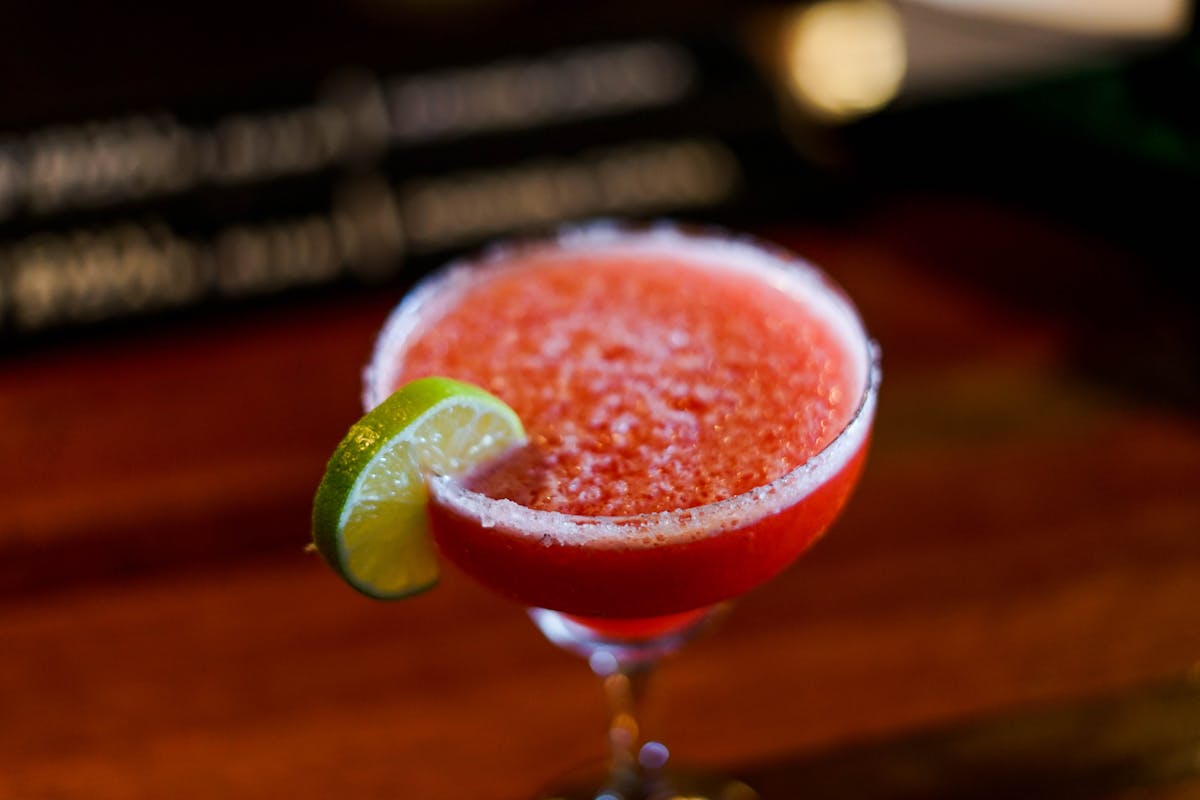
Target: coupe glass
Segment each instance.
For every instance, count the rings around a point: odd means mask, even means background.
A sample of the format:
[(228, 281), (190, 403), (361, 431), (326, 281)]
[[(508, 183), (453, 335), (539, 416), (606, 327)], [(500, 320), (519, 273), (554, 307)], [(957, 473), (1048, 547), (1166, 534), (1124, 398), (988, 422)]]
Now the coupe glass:
[[(610, 708), (608, 767), (598, 776), (545, 792), (540, 797), (568, 800), (744, 800), (757, 796), (742, 783), (679, 774), (670, 767), (667, 747), (644, 736), (638, 713), (647, 682), (657, 663), (714, 622), (735, 598), (783, 570), (823, 533), (839, 513), (861, 472), (875, 409), (879, 377), (879, 354), (848, 297), (822, 272), (797, 257), (773, 247), (723, 235), (682, 233), (673, 229), (611, 229), (586, 228), (553, 241), (506, 247), (474, 261), (456, 264), (426, 279), (401, 303), (384, 327), (365, 375), (364, 403), (370, 409), (387, 397), (397, 385), (404, 349), (422, 325), (451, 305), (462, 288), (521, 258), (526, 248), (592, 248), (654, 252), (660, 246), (665, 256), (754, 262), (758, 277), (771, 283), (800, 285), (820, 306), (862, 377), (846, 425), (815, 455), (774, 481), (732, 498), (682, 510), (617, 517), (589, 517), (537, 510), (489, 498), (448, 477), (432, 478), (430, 511), (440, 552), (463, 571), (499, 593), (528, 607), (532, 620), (550, 642), (585, 659), (602, 682)], [(619, 534), (663, 545), (587, 554), (589, 558), (573, 558), (564, 542), (591, 542)], [(570, 608), (562, 608), (565, 595), (574, 598)]]

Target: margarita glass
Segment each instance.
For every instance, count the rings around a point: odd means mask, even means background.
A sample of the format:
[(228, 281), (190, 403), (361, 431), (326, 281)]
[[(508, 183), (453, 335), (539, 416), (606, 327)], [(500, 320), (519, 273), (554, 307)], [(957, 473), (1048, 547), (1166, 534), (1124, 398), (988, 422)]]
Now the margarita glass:
[(381, 333), (365, 376), (364, 405), (373, 409), (402, 384), (425, 375), (442, 375), (478, 384), (514, 407), (529, 433), (529, 444), (471, 475), (431, 478), (429, 514), (441, 555), (485, 586), (528, 607), (535, 623), (552, 642), (584, 657), (603, 680), (611, 705), (609, 772), (595, 784), (548, 795), (626, 800), (677, 797), (753, 797), (733, 784), (688, 785), (664, 769), (668, 751), (640, 734), (636, 708), (653, 664), (701, 630), (728, 602), (783, 570), (821, 535), (841, 510), (862, 468), (877, 398), (878, 354), (850, 300), (824, 274), (786, 251), (719, 233), (691, 233), (663, 225), (640, 228), (595, 224), (565, 232), (555, 239), (497, 247), (476, 259), (455, 263), (423, 281), (395, 310)]

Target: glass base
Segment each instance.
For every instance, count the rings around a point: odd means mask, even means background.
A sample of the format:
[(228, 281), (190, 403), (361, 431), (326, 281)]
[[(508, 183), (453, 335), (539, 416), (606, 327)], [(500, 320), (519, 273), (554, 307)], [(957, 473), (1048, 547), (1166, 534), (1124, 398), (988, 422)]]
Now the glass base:
[(668, 770), (657, 776), (651, 784), (632, 790), (613, 789), (610, 785), (610, 779), (602, 765), (597, 765), (568, 775), (538, 794), (536, 800), (761, 800), (760, 795), (747, 785), (737, 780), (710, 774)]

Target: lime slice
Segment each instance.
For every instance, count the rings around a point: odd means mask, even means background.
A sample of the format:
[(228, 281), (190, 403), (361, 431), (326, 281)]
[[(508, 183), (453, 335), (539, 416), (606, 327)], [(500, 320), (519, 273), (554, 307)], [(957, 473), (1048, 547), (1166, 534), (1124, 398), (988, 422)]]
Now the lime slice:
[(396, 599), (429, 589), (438, 579), (438, 562), (428, 529), (426, 480), (433, 475), (459, 475), (525, 441), (525, 434), (518, 416), (501, 400), (473, 385), (433, 376), (408, 383), (353, 425), (330, 459), (313, 504), (313, 537), (316, 548), (327, 562), (354, 588), (375, 599)]

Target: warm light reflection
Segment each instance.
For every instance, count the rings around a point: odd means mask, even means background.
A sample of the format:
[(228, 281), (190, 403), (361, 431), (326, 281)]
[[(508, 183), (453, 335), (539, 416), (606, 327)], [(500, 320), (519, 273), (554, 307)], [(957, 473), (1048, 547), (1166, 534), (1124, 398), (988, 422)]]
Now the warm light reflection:
[(1192, 4), (1185, 0), (1034, 0), (917, 0), (923, 3), (961, 12), (965, 12), (1090, 34), (1151, 38), (1185, 34), (1192, 16)]
[(880, 108), (897, 95), (905, 72), (907, 54), (899, 15), (889, 4), (880, 0), (829, 0), (796, 11), (785, 19), (783, 35), (785, 78), (793, 96), (816, 115), (835, 121), (850, 119)]

